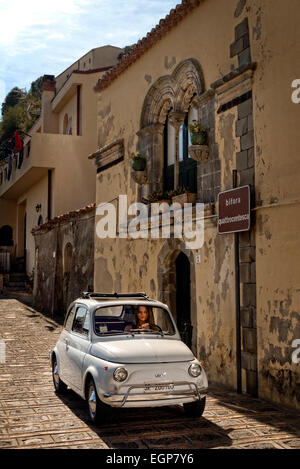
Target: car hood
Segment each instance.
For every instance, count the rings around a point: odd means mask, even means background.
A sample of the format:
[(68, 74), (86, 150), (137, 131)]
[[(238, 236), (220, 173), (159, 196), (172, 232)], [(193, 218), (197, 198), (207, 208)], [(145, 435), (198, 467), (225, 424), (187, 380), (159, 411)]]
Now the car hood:
[(191, 351), (182, 341), (178, 340), (147, 338), (131, 338), (125, 340), (119, 339), (115, 339), (108, 341), (100, 341), (93, 344), (90, 351), (91, 355), (95, 356), (104, 360), (111, 362), (128, 364), (133, 363), (150, 363), (173, 362), (190, 361), (195, 358)]

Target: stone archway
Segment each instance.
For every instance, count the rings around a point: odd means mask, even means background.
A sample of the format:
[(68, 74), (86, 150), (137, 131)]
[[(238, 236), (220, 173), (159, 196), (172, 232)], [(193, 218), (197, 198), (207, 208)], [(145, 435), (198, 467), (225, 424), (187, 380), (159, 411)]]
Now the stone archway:
[(192, 328), (191, 348), (194, 354), (197, 356), (198, 331), (197, 324), (196, 290), (195, 266), (194, 251), (187, 249), (182, 241), (177, 239), (168, 239), (163, 246), (158, 256), (158, 299), (169, 306), (176, 323), (178, 324), (176, 297), (176, 261), (179, 255), (185, 255), (189, 263), (190, 269), (190, 316)]
[(137, 133), (139, 138), (137, 146), (139, 152), (147, 156), (147, 165), (149, 178), (148, 183), (141, 188), (141, 197), (147, 197), (147, 195), (157, 191), (160, 192), (164, 190), (165, 167), (164, 158), (165, 151), (164, 146), (165, 137), (164, 134), (167, 116), (170, 116), (168, 121), (174, 129), (174, 146), (175, 150), (174, 159), (174, 184), (176, 189), (179, 184), (179, 169), (178, 138), (180, 126), (183, 124), (188, 110), (205, 91), (204, 79), (201, 67), (197, 60), (190, 58), (180, 62), (171, 74), (158, 78), (148, 91), (144, 101), (140, 119), (140, 129)]

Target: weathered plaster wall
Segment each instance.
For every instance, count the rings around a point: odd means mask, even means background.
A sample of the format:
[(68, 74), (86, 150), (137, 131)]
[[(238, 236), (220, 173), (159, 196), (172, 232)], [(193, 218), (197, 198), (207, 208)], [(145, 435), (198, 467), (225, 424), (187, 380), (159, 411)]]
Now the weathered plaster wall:
[[(36, 231), (34, 235), (35, 241), (35, 265), (36, 273), (35, 277), (34, 294), (36, 306), (42, 310), (64, 314), (67, 306), (83, 292), (93, 288), (94, 262), (93, 258), (94, 250), (94, 210), (79, 218), (71, 218), (67, 221), (55, 225), (51, 228)], [(70, 251), (71, 255), (69, 261), (66, 259), (68, 243), (71, 246)]]
[[(194, 281), (192, 285), (192, 309), (191, 313), (194, 330), (193, 339), (193, 350), (198, 357), (205, 362), (210, 379), (232, 387), (235, 387), (235, 333), (234, 329), (235, 313), (233, 306), (234, 302), (233, 251), (232, 237), (215, 237), (215, 224), (207, 222), (204, 247), (201, 251), (201, 264), (195, 264), (195, 251), (184, 250), (183, 244), (177, 240), (111, 239), (100, 240), (96, 238), (95, 261), (95, 291), (106, 291), (110, 292), (119, 291), (146, 291), (149, 295), (162, 301), (166, 301), (168, 289), (175, 294), (175, 278), (169, 283), (164, 273), (174, 269), (174, 258), (173, 253), (182, 250), (189, 256), (192, 270), (194, 270)], [(168, 302), (172, 312), (176, 318), (176, 304), (173, 297)]]
[[(201, 66), (206, 90), (214, 82), (249, 59), (258, 63), (251, 80), (252, 96), (247, 102), (219, 114), (215, 105), (215, 138), (221, 167), (213, 167), (212, 171), (220, 170), (220, 190), (232, 188), (232, 169), (238, 169), (240, 184), (255, 184), (253, 207), (253, 225), (249, 238), (241, 236), (242, 269), (241, 302), (250, 305), (243, 318), (243, 346), (254, 362), (252, 370), (249, 363), (243, 372), (243, 381), (251, 380), (250, 371), (258, 376), (259, 396), (299, 408), (299, 366), (291, 362), (293, 339), (299, 338), (300, 279), (299, 222), (299, 180), (300, 164), (298, 148), (299, 108), (291, 100), (291, 81), (297, 77), (295, 57), (299, 56), (300, 41), (298, 23), (300, 3), (295, 0), (289, 1), (289, 7), (281, 1), (226, 1), (206, 0), (98, 95), (98, 143), (100, 147), (124, 137), (125, 161), (97, 175), (96, 203), (114, 200), (121, 194), (127, 193), (130, 201), (137, 200), (138, 186), (131, 180), (129, 153), (136, 150), (142, 107), (147, 92), (156, 80), (171, 73), (180, 62), (189, 58), (195, 58)], [(193, 337), (193, 348), (198, 357), (206, 361), (209, 379), (236, 387), (235, 348), (234, 255), (232, 235), (218, 236), (215, 226), (207, 226), (200, 264), (194, 264), (194, 282), (191, 286), (194, 303), (193, 321), (197, 326), (197, 338)], [(162, 299), (166, 291), (174, 292), (174, 280), (170, 275), (167, 283), (161, 271), (165, 255), (171, 257), (178, 247), (170, 245), (166, 252), (163, 241), (129, 240), (100, 240), (95, 237), (95, 288), (102, 290), (145, 290), (153, 296)], [(237, 38), (235, 28), (248, 18), (251, 53), (245, 45), (230, 58), (231, 46)], [(241, 115), (239, 106), (250, 107), (245, 117)], [(203, 182), (206, 174), (201, 172), (199, 180)], [(246, 313), (250, 311), (254, 314), (246, 320)]]
[(299, 143), (300, 106), (291, 102), (291, 83), (298, 75), (295, 58), (300, 55), (300, 34), (298, 20), (300, 12), (299, 2), (292, 0), (287, 4), (276, 0), (272, 2), (251, 2), (250, 27), (253, 57), (259, 64), (255, 76), (253, 91), (256, 158), (257, 233), (256, 242), (257, 311), (259, 374), (259, 394), (267, 399), (300, 408), (300, 365), (292, 363), (292, 354), (294, 350), (291, 346), (293, 339), (300, 338), (300, 279), (299, 221), (300, 209), (299, 176), (300, 172)]
[[(38, 219), (41, 214), (45, 222), (47, 215), (47, 208), (48, 180), (47, 176), (46, 176), (33, 186), (18, 199), (17, 205), (25, 203), (26, 205), (26, 250), (27, 254), (26, 263), (26, 271), (29, 276), (32, 272), (34, 267), (34, 239), (31, 230), (38, 225)], [(41, 204), (41, 210), (37, 213), (36, 209), (36, 205)]]

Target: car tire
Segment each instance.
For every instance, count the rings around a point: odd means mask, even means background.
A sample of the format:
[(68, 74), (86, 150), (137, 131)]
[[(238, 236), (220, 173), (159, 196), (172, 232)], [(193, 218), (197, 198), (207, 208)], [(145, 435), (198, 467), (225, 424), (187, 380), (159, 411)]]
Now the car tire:
[(67, 389), (67, 385), (61, 380), (58, 372), (58, 368), (57, 359), (55, 355), (52, 362), (52, 375), (54, 387), (57, 394), (62, 394), (66, 393)]
[(87, 384), (86, 399), (88, 407), (89, 415), (90, 418), (93, 423), (103, 423), (107, 420), (108, 414), (109, 416), (110, 407), (103, 403), (99, 399), (94, 381), (91, 377)]
[(205, 397), (195, 402), (183, 404), (186, 416), (191, 417), (201, 417), (205, 409), (206, 401), (206, 395)]

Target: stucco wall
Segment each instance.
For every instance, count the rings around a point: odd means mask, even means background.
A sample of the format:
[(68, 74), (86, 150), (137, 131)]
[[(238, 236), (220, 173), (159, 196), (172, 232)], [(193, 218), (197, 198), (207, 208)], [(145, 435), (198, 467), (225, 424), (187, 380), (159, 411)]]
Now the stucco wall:
[(300, 33), (298, 23), (300, 5), (296, 0), (292, 0), (286, 4), (276, 0), (272, 2), (253, 2), (251, 22), (252, 39), (254, 58), (260, 65), (257, 70), (253, 86), (254, 94), (254, 114), (256, 149), (257, 227), (256, 273), (257, 277), (257, 306), (259, 375), (259, 392), (261, 396), (282, 403), (300, 407), (300, 365), (292, 362), (292, 340), (300, 338), (300, 295), (299, 282), (300, 276), (299, 217), (300, 211), (299, 176), (300, 172), (299, 143), (300, 105), (294, 104), (291, 99), (291, 83), (298, 75), (295, 59), (300, 54)]
[[(75, 218), (71, 218), (67, 221), (57, 224), (52, 227), (35, 232), (34, 238), (35, 242), (35, 267), (36, 273), (34, 287), (34, 297), (36, 306), (40, 309), (44, 311), (57, 313), (61, 315), (65, 314), (67, 306), (80, 295), (82, 291), (86, 291), (90, 288), (93, 288), (93, 278), (94, 270), (93, 266), (94, 240), (94, 211), (89, 211), (89, 213)], [(70, 251), (71, 255), (68, 266), (66, 258), (67, 252), (66, 245), (71, 245)]]
[[(299, 180), (300, 164), (298, 147), (299, 107), (291, 102), (291, 83), (297, 76), (295, 57), (299, 56), (300, 36), (297, 20), (300, 12), (299, 2), (291, 0), (288, 6), (278, 0), (272, 2), (233, 0), (226, 1), (206, 0), (154, 45), (105, 89), (98, 93), (98, 143), (100, 147), (124, 137), (125, 161), (97, 175), (96, 196), (97, 203), (114, 200), (121, 194), (128, 194), (129, 202), (137, 200), (138, 186), (131, 180), (129, 153), (136, 150), (143, 103), (150, 87), (161, 77), (171, 74), (179, 63), (190, 58), (196, 59), (202, 68), (205, 89), (240, 65), (243, 57), (237, 55), (230, 57), (230, 47), (235, 41), (236, 28), (247, 17), (252, 60), (258, 64), (251, 80), (252, 98), (249, 102), (247, 139), (252, 140), (252, 111), (254, 127), (254, 144), (249, 142), (251, 160), (242, 172), (242, 151), (237, 129), (238, 110), (236, 106), (219, 114), (215, 104), (215, 138), (221, 163), (221, 189), (232, 188), (232, 169), (239, 168), (239, 183), (249, 179), (255, 183), (251, 240), (241, 237), (241, 255), (249, 254), (249, 259), (241, 258), (251, 273), (244, 270), (241, 287), (242, 303), (247, 300), (255, 313), (250, 324), (244, 324), (242, 339), (245, 348), (249, 337), (254, 339), (252, 346), (257, 352), (258, 363), (253, 365), (253, 371), (257, 374), (259, 396), (299, 408), (299, 364), (292, 364), (292, 339), (300, 338), (299, 323), (300, 296), (299, 292), (300, 264), (298, 244), (299, 236)], [(201, 263), (194, 265), (194, 282), (191, 286), (194, 298), (197, 322), (197, 340), (193, 340), (194, 351), (202, 359), (206, 360), (209, 379), (236, 387), (235, 350), (234, 257), (232, 235), (218, 236), (215, 226), (206, 226), (205, 242), (201, 252)], [(95, 237), (95, 288), (102, 290), (145, 290), (160, 300), (163, 292), (160, 285), (159, 266), (162, 262), (163, 241), (100, 240)], [(244, 296), (251, 292), (250, 299)]]
[[(32, 228), (38, 226), (38, 219), (41, 214), (44, 222), (47, 216), (47, 204), (48, 184), (48, 180), (47, 176), (46, 176), (33, 186), (32, 186), (30, 190), (25, 193), (18, 199), (17, 204), (18, 206), (25, 203), (26, 207), (26, 250), (27, 254), (26, 263), (26, 270), (28, 274), (32, 273), (34, 266), (34, 240), (33, 236), (31, 232)], [(41, 208), (39, 212), (36, 211), (36, 206), (40, 204)]]

